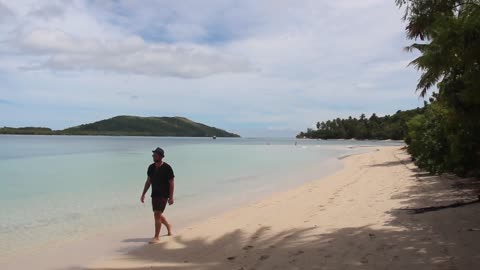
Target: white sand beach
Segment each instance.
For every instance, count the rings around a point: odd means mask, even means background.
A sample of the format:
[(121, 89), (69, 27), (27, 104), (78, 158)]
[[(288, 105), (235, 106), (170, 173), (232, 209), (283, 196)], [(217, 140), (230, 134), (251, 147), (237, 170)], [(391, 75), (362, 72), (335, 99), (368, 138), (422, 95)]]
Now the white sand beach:
[[(338, 269), (480, 269), (480, 204), (478, 200), (478, 182), (446, 176), (431, 176), (416, 169), (406, 153), (399, 147), (378, 147), (375, 152), (345, 157), (345, 168), (333, 175), (288, 191), (276, 194), (268, 198), (209, 219), (203, 222), (175, 232), (173, 237), (161, 237), (161, 243), (154, 245), (145, 244), (120, 256), (99, 259), (84, 266), (89, 269)], [(150, 235), (138, 235), (139, 240)]]

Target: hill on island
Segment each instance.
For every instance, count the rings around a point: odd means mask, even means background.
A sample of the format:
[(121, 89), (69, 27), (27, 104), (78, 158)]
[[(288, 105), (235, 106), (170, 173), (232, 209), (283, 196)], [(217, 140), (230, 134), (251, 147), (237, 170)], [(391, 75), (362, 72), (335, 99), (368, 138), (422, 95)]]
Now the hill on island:
[(31, 134), (54, 135), (97, 135), (120, 136), (150, 136), (195, 137), (210, 137), (214, 136), (221, 137), (239, 137), (239, 135), (228, 132), (224, 130), (198, 123), (184, 117), (150, 117), (128, 116), (117, 116), (112, 118), (99, 121), (93, 123), (85, 124), (61, 130), (53, 130), (46, 128), (38, 128), (34, 127), (22, 128), (10, 128), (8, 127), (0, 128), (0, 134)]

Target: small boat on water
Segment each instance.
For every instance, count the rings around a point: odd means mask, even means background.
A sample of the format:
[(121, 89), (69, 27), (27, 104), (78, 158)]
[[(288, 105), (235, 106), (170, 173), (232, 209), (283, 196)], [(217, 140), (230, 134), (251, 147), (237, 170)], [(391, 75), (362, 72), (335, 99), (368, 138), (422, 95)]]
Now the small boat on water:
[(211, 138), (215, 140), (215, 139), (218, 137), (214, 136)]

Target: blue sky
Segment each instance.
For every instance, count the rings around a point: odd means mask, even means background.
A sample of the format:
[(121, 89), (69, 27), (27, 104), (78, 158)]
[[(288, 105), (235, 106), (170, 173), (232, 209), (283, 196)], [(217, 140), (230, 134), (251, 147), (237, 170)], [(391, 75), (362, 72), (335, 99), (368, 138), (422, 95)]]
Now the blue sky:
[(409, 43), (404, 36), (404, 24), (401, 20), (402, 13), (391, 0), (284, 1), (280, 0), (249, 1), (84, 1), (70, 0), (48, 1), (0, 1), (0, 126), (44, 126), (59, 129), (118, 115), (165, 116), (182, 116), (247, 136), (292, 136), (320, 121), (338, 117), (358, 116), (362, 113), (383, 115), (420, 106), (424, 103), (414, 91), (419, 73), (406, 65), (416, 56), (402, 50)]

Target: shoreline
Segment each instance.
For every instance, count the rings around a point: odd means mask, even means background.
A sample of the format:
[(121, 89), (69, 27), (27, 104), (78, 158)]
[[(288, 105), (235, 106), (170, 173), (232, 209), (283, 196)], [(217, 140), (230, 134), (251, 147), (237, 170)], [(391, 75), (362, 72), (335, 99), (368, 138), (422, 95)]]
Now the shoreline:
[[(128, 237), (134, 235), (150, 235), (153, 226), (149, 216), (145, 216), (142, 221), (134, 221), (119, 228), (115, 228), (111, 231), (104, 229), (93, 231), (75, 239), (57, 241), (32, 247), (0, 260), (0, 266), (10, 269), (22, 269), (34, 267), (38, 269), (67, 269), (67, 267), (76, 267), (95, 260), (100, 253), (102, 257), (109, 257), (121, 255), (118, 251), (134, 250), (147, 242), (147, 238), (139, 240), (134, 238), (130, 239)], [(193, 209), (189, 208), (195, 214), (187, 216), (185, 209), (167, 209), (167, 214), (170, 220), (174, 223), (176, 231), (181, 231), (192, 225), (197, 224), (224, 214), (236, 209), (248, 206), (278, 193), (282, 193), (310, 182), (322, 179), (341, 170), (344, 165), (335, 157), (331, 157), (327, 163), (328, 170), (317, 176), (306, 174), (302, 177), (300, 182), (294, 183), (285, 179), (281, 187), (262, 186), (249, 194), (249, 199), (234, 193), (232, 197), (224, 196), (202, 203), (202, 207), (198, 207)], [(21, 261), (26, 255), (30, 258), (29, 262)], [(146, 201), (144, 207), (149, 208), (150, 202)], [(304, 167), (304, 171), (311, 171), (310, 167)], [(59, 256), (68, 260), (55, 260)], [(208, 206), (208, 210), (202, 209), (197, 212), (198, 208), (204, 208)], [(92, 241), (96, 243), (94, 247), (90, 247)], [(176, 205), (180, 204), (177, 199)]]
[[(453, 202), (473, 200), (478, 194), (470, 185), (478, 182), (442, 176), (428, 176), (417, 170), (400, 146), (389, 147), (378, 147), (379, 151), (354, 155), (344, 159), (345, 167), (334, 174), (230, 211), (189, 227), (156, 245), (146, 245), (119, 256), (99, 260), (89, 265), (86, 269), (170, 269), (174, 268), (189, 269), (405, 269), (474, 269), (480, 267), (480, 256), (477, 251), (480, 247), (479, 218), (480, 203), (467, 205), (455, 209), (441, 208)], [(407, 213), (400, 209), (425, 207), (436, 206), (440, 210), (418, 215)], [(452, 184), (461, 182), (465, 185), (455, 189)]]
[[(451, 191), (451, 182), (458, 180), (434, 176), (426, 177), (419, 173), (400, 146), (377, 146), (375, 151), (353, 154), (339, 160), (344, 164), (342, 168), (318, 179), (269, 194), (199, 220), (175, 228), (173, 237), (162, 237), (159, 245), (147, 245), (148, 233), (132, 226), (128, 234), (110, 235), (109, 249), (114, 249), (114, 253), (97, 252), (102, 256), (92, 256), (88, 259), (80, 260), (67, 249), (59, 254), (50, 253), (42, 260), (55, 259), (48, 269), (68, 269), (59, 265), (76, 261), (69, 269), (170, 269), (174, 268), (189, 269), (339, 269), (403, 269), (410, 267), (417, 269), (431, 269), (430, 265), (440, 268), (446, 265), (454, 265), (456, 269), (473, 269), (472, 265), (479, 266), (480, 256), (473, 253), (480, 248), (480, 217), (472, 215), (480, 210), (480, 204), (474, 204), (452, 210), (448, 209), (436, 212), (432, 222), (430, 214), (425, 214), (426, 218), (413, 216), (402, 209), (446, 204), (475, 197), (471, 190)], [(90, 251), (101, 248), (94, 237), (83, 242), (83, 248)], [(39, 268), (25, 260), (22, 265), (12, 269)], [(149, 222), (143, 225), (149, 233), (152, 227)], [(465, 228), (459, 230), (456, 220)], [(440, 226), (437, 231), (431, 229), (435, 226)], [(441, 197), (448, 191), (449, 197)]]

